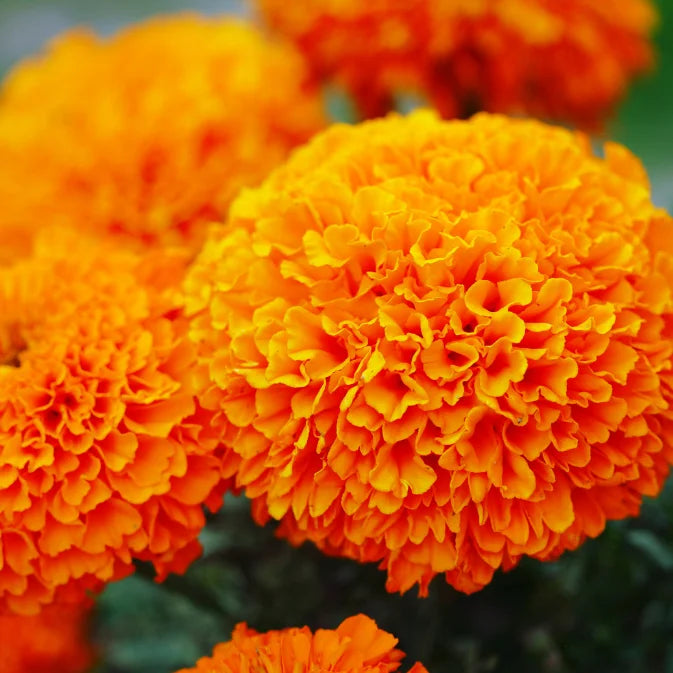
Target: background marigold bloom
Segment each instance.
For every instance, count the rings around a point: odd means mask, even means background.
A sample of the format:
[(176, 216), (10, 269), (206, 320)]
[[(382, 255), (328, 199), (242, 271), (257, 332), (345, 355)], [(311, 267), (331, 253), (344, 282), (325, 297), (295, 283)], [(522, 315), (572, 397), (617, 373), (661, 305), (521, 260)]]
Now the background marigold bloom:
[[(248, 671), (256, 673), (282, 673), (289, 671), (300, 673), (391, 673), (398, 670), (404, 653), (394, 647), (398, 641), (394, 636), (378, 628), (373, 620), (363, 615), (356, 615), (345, 620), (334, 630), (319, 629), (314, 634), (307, 628), (290, 628), (260, 634), (241, 623), (233, 631), (231, 641), (217, 645), (213, 652), (213, 656), (200, 659), (194, 668), (183, 669), (177, 673), (229, 673), (233, 671)], [(416, 663), (408, 673), (428, 673), (423, 665)]]
[(253, 500), (256, 520), (280, 519), (279, 532), (296, 544), (311, 539), (325, 552), (380, 563), (388, 572), (388, 589), (404, 591), (417, 582), (423, 594), (437, 572), (462, 591), (474, 591), (489, 582), (498, 566), (511, 567), (525, 554), (547, 561), (603, 530), (606, 520), (637, 514), (643, 495), (657, 495), (672, 462), (673, 221), (650, 203), (647, 180), (640, 163), (621, 146), (607, 144), (605, 160), (594, 157), (586, 137), (536, 122), (480, 115), (467, 122), (443, 122), (431, 113), (421, 111), (407, 118), (392, 117), (354, 127), (335, 126), (299, 151), (260, 188), (243, 193), (231, 208), (229, 226), (214, 230), (187, 278), (187, 312), (194, 315), (191, 331), (212, 382), (202, 402), (217, 411), (229, 448), (226, 467)]
[(172, 285), (182, 275), (187, 255), (161, 252), (138, 255), (61, 233), (40, 238), (34, 255), (0, 270), (0, 555), (0, 609), (28, 613), (53, 600), (79, 600), (86, 591), (131, 573), (133, 559), (152, 561), (161, 577), (170, 571), (180, 572), (201, 550), (196, 538), (204, 523), (203, 502), (215, 509), (221, 502), (220, 460), (214, 453), (216, 441), (208, 435), (208, 416), (195, 402), (190, 372), (195, 353), (188, 341), (180, 301)]
[(426, 96), (447, 117), (463, 116), (479, 109), (552, 118), (589, 126), (599, 125), (623, 93), (630, 78), (650, 66), (653, 52), (648, 39), (656, 16), (649, 0), (625, 0), (619, 3), (607, 3), (602, 0), (380, 0), (296, 0), (290, 4), (280, 0), (256, 0), (261, 13), (272, 28), (294, 40), (322, 79), (334, 80), (354, 95), (364, 116), (377, 116), (391, 109), (396, 91), (409, 91)]
[(87, 637), (87, 623), (90, 609), (82, 605), (60, 605), (47, 607), (41, 614), (33, 616), (17, 615), (0, 615), (0, 673), (83, 673), (91, 668), (94, 662), (94, 651)]
[(256, 184), (296, 146), (325, 125), (320, 100), (309, 82), (301, 57), (288, 45), (269, 42), (252, 27), (234, 20), (215, 20), (186, 15), (152, 20), (125, 30), (110, 38), (99, 38), (84, 31), (70, 32), (54, 42), (46, 54), (17, 65), (0, 90), (0, 190), (3, 206), (0, 218), (0, 262), (15, 256), (9, 246), (28, 248), (31, 231), (42, 222), (72, 225), (136, 240), (146, 245), (188, 243), (195, 249), (201, 242), (205, 225), (224, 216), (231, 200), (241, 186)]

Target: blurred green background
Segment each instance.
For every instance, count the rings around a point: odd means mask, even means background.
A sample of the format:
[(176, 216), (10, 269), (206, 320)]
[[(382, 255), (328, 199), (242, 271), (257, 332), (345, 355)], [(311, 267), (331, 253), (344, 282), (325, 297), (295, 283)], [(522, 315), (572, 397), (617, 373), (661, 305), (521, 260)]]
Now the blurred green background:
[[(673, 483), (658, 500), (647, 502), (639, 519), (609, 524), (607, 532), (555, 563), (542, 564), (527, 560), (509, 574), (499, 574), (489, 587), (470, 597), (459, 594), (438, 579), (432, 585), (429, 599), (419, 600), (413, 591), (403, 597), (387, 595), (380, 571), (348, 561), (324, 558), (308, 545), (296, 550), (274, 538), (272, 528), (260, 529), (251, 524), (245, 499), (228, 498), (223, 510), (210, 521), (202, 536), (206, 554), (186, 575), (155, 586), (149, 569), (141, 565), (136, 576), (109, 587), (99, 600), (92, 631), (102, 656), (97, 673), (167, 673), (192, 663), (228, 636), (235, 622), (245, 620), (259, 630), (304, 624), (334, 628), (342, 618), (357, 612), (368, 612), (380, 625), (398, 635), (410, 663), (420, 658), (432, 673), (480, 673), (489, 671), (527, 673), (673, 673)], [(106, 34), (127, 23), (160, 12), (191, 9), (210, 14), (245, 11), (241, 0), (97, 0), (0, 0), (0, 73), (21, 57), (38, 50), (45, 40), (70, 26), (87, 24)], [(662, 19), (657, 35), (659, 62), (657, 70), (634, 85), (605, 135), (623, 142), (642, 158), (651, 176), (656, 203), (673, 210), (673, 0), (659, 0)]]

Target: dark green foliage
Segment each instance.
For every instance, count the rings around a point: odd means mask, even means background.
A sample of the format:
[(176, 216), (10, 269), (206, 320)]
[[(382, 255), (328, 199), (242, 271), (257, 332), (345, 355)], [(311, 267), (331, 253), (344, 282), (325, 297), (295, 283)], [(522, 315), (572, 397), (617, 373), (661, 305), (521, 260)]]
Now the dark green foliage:
[(99, 673), (163, 673), (190, 664), (228, 636), (236, 621), (246, 621), (258, 631), (307, 624), (313, 628), (336, 626), (345, 616), (364, 611), (398, 636), (410, 663), (420, 658), (432, 672), (484, 673), (488, 671), (527, 673), (667, 673), (673, 669), (673, 481), (660, 499), (645, 504), (641, 518), (610, 524), (603, 535), (551, 564), (526, 559), (513, 572), (498, 574), (490, 587), (470, 596), (459, 594), (438, 578), (432, 584), (429, 598), (419, 600), (413, 591), (403, 596), (386, 594), (383, 574), (375, 567), (323, 556), (308, 544), (296, 550), (274, 536), (272, 527), (260, 528), (252, 524), (245, 499), (228, 498), (223, 510), (209, 522), (203, 536), (206, 553), (182, 578), (173, 577), (164, 585), (153, 584), (148, 567), (140, 566), (138, 575), (109, 587), (100, 599), (95, 632), (107, 658)]

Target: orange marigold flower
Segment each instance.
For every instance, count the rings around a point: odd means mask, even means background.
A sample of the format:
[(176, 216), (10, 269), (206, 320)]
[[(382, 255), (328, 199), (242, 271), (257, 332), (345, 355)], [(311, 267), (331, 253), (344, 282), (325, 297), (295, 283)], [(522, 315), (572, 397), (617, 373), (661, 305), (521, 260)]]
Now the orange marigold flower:
[(391, 108), (396, 91), (409, 91), (426, 96), (447, 117), (462, 116), (478, 109), (531, 115), (569, 121), (588, 126), (599, 125), (624, 92), (630, 79), (651, 65), (652, 49), (649, 39), (656, 16), (650, 0), (624, 0), (616, 4), (598, 0), (398, 0), (296, 0), (290, 4), (282, 0), (256, 0), (262, 14), (270, 25), (296, 43), (321, 78), (334, 80), (354, 95), (365, 116), (376, 116)]
[[(247, 627), (245, 623), (238, 624), (233, 631), (231, 641), (217, 645), (214, 649), (212, 657), (204, 657), (197, 662), (196, 667), (182, 670), (176, 673), (229, 673), (233, 671), (249, 671), (253, 673), (280, 673), (288, 671), (301, 673), (391, 673), (398, 670), (404, 653), (394, 647), (398, 641), (394, 636), (378, 628), (372, 619), (363, 615), (356, 615), (345, 620), (334, 630), (319, 629), (313, 634), (308, 627), (271, 631), (261, 634)], [(427, 673), (426, 667), (417, 662), (408, 673)]]
[(0, 92), (0, 258), (13, 259), (6, 246), (28, 248), (31, 232), (45, 221), (119, 235), (146, 245), (186, 243), (197, 249), (208, 223), (224, 216), (231, 200), (240, 187), (259, 183), (293, 148), (324, 126), (322, 106), (299, 54), (288, 45), (267, 41), (256, 29), (241, 22), (185, 15), (152, 20), (124, 30), (111, 38), (99, 38), (82, 30), (68, 33), (55, 41), (45, 55), (22, 62), (9, 76)]
[(203, 502), (214, 509), (221, 503), (220, 460), (215, 454), (216, 437), (209, 436), (207, 415), (195, 402), (190, 370), (195, 354), (187, 336), (179, 298), (171, 285), (184, 271), (187, 253), (148, 253), (142, 256), (64, 234), (39, 237), (34, 255), (0, 270), (0, 544), (0, 609), (28, 613), (53, 600), (79, 600), (85, 593), (131, 572), (133, 559), (152, 561), (160, 575), (181, 570), (201, 551), (196, 538), (204, 523)]
[(94, 651), (87, 637), (87, 623), (90, 609), (82, 605), (60, 605), (47, 607), (41, 614), (35, 616), (13, 615), (0, 615), (0, 673), (84, 673), (90, 669), (94, 662)]
[(216, 411), (229, 452), (224, 465), (253, 500), (257, 520), (280, 519), (279, 533), (297, 544), (312, 539), (324, 552), (377, 562), (388, 571), (388, 589), (404, 591), (417, 582), (423, 594), (437, 572), (462, 591), (473, 591), (488, 583), (498, 566), (511, 567), (525, 554), (547, 561), (603, 530), (606, 520), (637, 514), (643, 495), (657, 495), (673, 459), (673, 296), (673, 220), (651, 204), (646, 176), (639, 162), (620, 145), (607, 144), (605, 160), (593, 156), (587, 138), (545, 124), (482, 114), (466, 122), (443, 122), (427, 111), (402, 118), (394, 116), (354, 127), (335, 126), (298, 151), (258, 189), (244, 192), (231, 208), (228, 226), (214, 230), (187, 278), (187, 310), (212, 382), (202, 402)]

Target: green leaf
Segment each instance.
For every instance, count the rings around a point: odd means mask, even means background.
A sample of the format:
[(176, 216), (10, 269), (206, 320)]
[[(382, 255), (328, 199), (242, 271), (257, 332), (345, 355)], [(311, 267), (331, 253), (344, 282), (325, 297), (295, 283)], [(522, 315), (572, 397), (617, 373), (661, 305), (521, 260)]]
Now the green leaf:
[(656, 537), (651, 531), (639, 529), (641, 530), (632, 530), (627, 533), (627, 541), (633, 546), (645, 553), (650, 559), (658, 564), (663, 569), (668, 571), (673, 570), (673, 550)]

